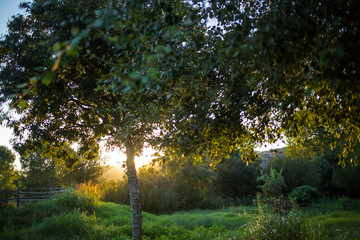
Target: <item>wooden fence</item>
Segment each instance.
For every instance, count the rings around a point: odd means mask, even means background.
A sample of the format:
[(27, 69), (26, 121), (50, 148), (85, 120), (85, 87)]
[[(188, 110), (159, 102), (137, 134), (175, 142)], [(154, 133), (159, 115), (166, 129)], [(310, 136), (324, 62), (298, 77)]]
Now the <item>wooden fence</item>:
[(31, 202), (46, 201), (50, 199), (50, 198), (55, 195), (67, 191), (71, 190), (70, 189), (58, 188), (29, 188), (25, 189), (17, 188), (18, 189), (14, 189), (4, 192), (2, 192), (2, 201), (5, 202), (16, 202), (16, 204), (18, 208), (25, 202)]

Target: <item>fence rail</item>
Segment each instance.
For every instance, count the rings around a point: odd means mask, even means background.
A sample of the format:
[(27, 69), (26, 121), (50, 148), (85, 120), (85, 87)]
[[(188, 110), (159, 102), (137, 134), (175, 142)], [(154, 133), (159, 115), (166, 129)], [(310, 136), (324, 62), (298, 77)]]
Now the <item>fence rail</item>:
[(3, 192), (3, 197), (2, 201), (7, 203), (10, 202), (16, 202), (16, 204), (18, 208), (20, 207), (22, 203), (27, 202), (32, 202), (47, 201), (53, 196), (60, 193), (71, 190), (72, 189), (58, 188), (29, 188), (25, 189), (17, 188), (18, 189), (14, 189)]

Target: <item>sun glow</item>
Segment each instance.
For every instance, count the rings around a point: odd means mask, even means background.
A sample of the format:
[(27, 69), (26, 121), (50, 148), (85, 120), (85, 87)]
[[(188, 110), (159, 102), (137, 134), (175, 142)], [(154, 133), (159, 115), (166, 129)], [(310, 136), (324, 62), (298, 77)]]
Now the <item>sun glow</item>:
[[(112, 150), (114, 151), (109, 151), (104, 153), (105, 157), (108, 159), (107, 164), (111, 166), (121, 166), (125, 163), (126, 159), (126, 154), (118, 150)], [(154, 157), (155, 156), (153, 156), (156, 151), (150, 148), (145, 148), (143, 151), (142, 155), (138, 157), (135, 157), (135, 163), (136, 169), (137, 169), (150, 163)]]

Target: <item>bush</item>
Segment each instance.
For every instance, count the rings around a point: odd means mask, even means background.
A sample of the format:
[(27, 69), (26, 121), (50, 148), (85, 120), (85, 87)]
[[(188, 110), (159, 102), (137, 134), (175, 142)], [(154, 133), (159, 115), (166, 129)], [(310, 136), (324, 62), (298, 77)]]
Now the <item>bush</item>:
[(305, 220), (304, 216), (293, 210), (286, 214), (270, 214), (263, 212), (259, 204), (259, 213), (256, 218), (249, 222), (246, 227), (242, 239), (250, 240), (261, 240), (266, 239), (277, 240), (281, 240), (285, 239), (290, 240), (318, 239), (315, 231), (312, 231), (310, 227)]
[(319, 181), (318, 190), (323, 193), (328, 197), (332, 197), (337, 195), (338, 190), (331, 181), (333, 172), (338, 166), (339, 158), (336, 151), (330, 151), (325, 154), (321, 156), (314, 157), (312, 161), (317, 166), (317, 170), (319, 174)]
[(273, 168), (277, 171), (282, 171), (282, 176), (284, 177), (284, 181), (287, 188), (285, 193), (289, 193), (295, 188), (304, 185), (309, 185), (313, 187), (317, 187), (320, 182), (320, 175), (317, 168), (315, 163), (309, 159), (298, 157), (299, 158), (294, 158), (278, 157), (280, 158), (275, 158), (270, 161), (269, 166)]
[(343, 210), (348, 211), (360, 211), (360, 200), (351, 199), (346, 197), (343, 197), (338, 200), (338, 207)]
[(228, 205), (235, 205), (239, 199), (244, 200), (248, 198), (253, 198), (257, 192), (257, 177), (258, 177), (256, 168), (253, 164), (247, 165), (241, 158), (240, 153), (236, 152), (231, 155), (230, 158), (222, 160), (222, 162), (217, 165), (216, 176), (216, 182), (215, 182), (217, 191), (223, 198), (227, 200)]
[(264, 185), (260, 186), (264, 194), (268, 197), (280, 197), (285, 189), (286, 189), (286, 185), (284, 181), (284, 179), (282, 175), (282, 171), (281, 169), (278, 173), (274, 168), (270, 168), (269, 173), (270, 174), (264, 173), (257, 179), (264, 181)]
[(77, 239), (82, 239), (87, 236), (95, 223), (95, 219), (92, 217), (88, 217), (82, 213), (75, 211), (74, 212), (57, 215), (44, 219), (40, 224), (33, 227), (28, 230), (32, 237), (29, 239), (47, 239), (51, 237), (51, 239), (69, 239), (72, 237), (80, 237)]
[(345, 168), (338, 168), (334, 170), (332, 177), (332, 183), (338, 188), (343, 191), (343, 193), (347, 195), (349, 197), (360, 197), (360, 166), (349, 166)]
[(76, 186), (76, 188), (75, 192), (93, 199), (98, 200), (101, 198), (101, 194), (100, 187), (97, 185), (92, 184), (91, 180), (87, 183), (81, 183)]
[(97, 201), (93, 198), (80, 193), (73, 192), (69, 191), (63, 193), (58, 195), (54, 200), (56, 202), (64, 208), (69, 211), (77, 210), (81, 212), (92, 213), (94, 212), (97, 204)]
[(113, 181), (110, 181), (105, 183), (101, 186), (102, 194), (102, 201), (109, 202), (118, 203), (116, 204), (130, 205), (129, 198), (129, 192), (128, 185), (126, 179), (124, 179), (117, 182)]
[(319, 191), (315, 188), (308, 185), (304, 185), (293, 189), (293, 190), (289, 195), (290, 198), (295, 200), (297, 204), (298, 204), (301, 206), (307, 206), (309, 205), (318, 199), (321, 195)]

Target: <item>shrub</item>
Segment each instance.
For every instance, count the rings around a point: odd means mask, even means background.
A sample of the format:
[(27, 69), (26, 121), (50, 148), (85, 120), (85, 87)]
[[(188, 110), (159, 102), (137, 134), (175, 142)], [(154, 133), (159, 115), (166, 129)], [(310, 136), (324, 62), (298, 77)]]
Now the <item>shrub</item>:
[(293, 189), (293, 190), (289, 195), (290, 198), (295, 200), (297, 204), (298, 204), (301, 206), (307, 206), (309, 205), (318, 199), (321, 195), (319, 191), (315, 188), (308, 185), (304, 185)]
[(338, 200), (338, 207), (343, 210), (348, 211), (360, 211), (360, 201), (358, 200), (352, 199), (345, 197), (343, 197)]
[(69, 211), (78, 210), (81, 212), (93, 213), (95, 210), (97, 203), (97, 201), (93, 198), (80, 193), (72, 192), (68, 191), (58, 195), (54, 200), (56, 202), (64, 208)]
[(268, 197), (279, 197), (283, 194), (282, 193), (286, 188), (286, 183), (285, 185), (284, 179), (282, 175), (282, 171), (281, 169), (278, 173), (274, 168), (270, 168), (269, 173), (270, 174), (264, 173), (257, 179), (264, 181), (264, 185), (260, 186), (264, 194)]
[(217, 192), (232, 205), (236, 205), (237, 199), (243, 199), (250, 198), (254, 197), (257, 191), (257, 170), (253, 164), (247, 165), (241, 158), (240, 153), (236, 152), (231, 155), (230, 158), (222, 160), (222, 162), (217, 165), (216, 176), (216, 183), (215, 181)]
[(117, 182), (111, 181), (104, 183), (101, 188), (102, 190), (102, 201), (128, 205), (130, 204), (129, 199), (129, 192), (128, 185), (126, 179), (124, 179)]
[(265, 202), (271, 206), (273, 208), (273, 212), (278, 213), (284, 213), (289, 211), (293, 208), (293, 204), (292, 203), (288, 198), (282, 196), (277, 198), (271, 197), (266, 198)]
[(317, 166), (317, 170), (319, 174), (319, 181), (318, 190), (323, 193), (328, 197), (332, 197), (337, 195), (338, 190), (331, 181), (333, 172), (338, 166), (339, 158), (336, 151), (330, 151), (325, 154), (321, 156), (314, 157), (312, 160), (315, 165)]
[(95, 223), (95, 219), (92, 217), (88, 217), (82, 213), (75, 211), (69, 213), (65, 213), (46, 218), (40, 224), (33, 227), (29, 229), (29, 233), (30, 231), (32, 236), (30, 239), (46, 239), (51, 237), (51, 239), (69, 239), (72, 237), (78, 237), (82, 239), (87, 236)]
[(261, 240), (265, 239), (280, 240), (286, 239), (291, 240), (318, 239), (315, 234), (316, 232), (311, 230), (304, 217), (300, 214), (297, 211), (293, 210), (286, 214), (281, 214), (267, 213), (263, 212), (259, 204), (259, 213), (256, 218), (250, 221), (245, 229), (243, 234), (242, 239), (250, 240)]
[(338, 188), (343, 191), (343, 193), (350, 197), (360, 197), (360, 166), (349, 166), (345, 168), (338, 168), (334, 170), (332, 177), (332, 183)]
[(101, 194), (100, 187), (97, 185), (92, 184), (91, 180), (87, 183), (81, 183), (76, 186), (75, 194), (76, 193), (80, 193), (80, 194), (96, 200), (98, 200), (101, 198)]
[(275, 158), (270, 161), (269, 166), (273, 168), (277, 171), (282, 171), (282, 176), (284, 177), (284, 181), (287, 188), (285, 193), (289, 193), (295, 188), (304, 185), (309, 185), (313, 187), (317, 187), (320, 181), (320, 175), (316, 166), (314, 162), (310, 159), (298, 157), (297, 158), (279, 157), (280, 158)]

